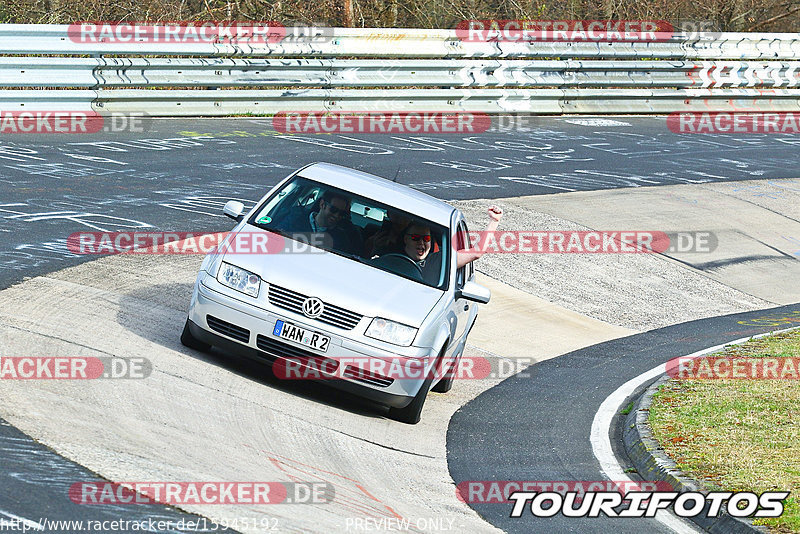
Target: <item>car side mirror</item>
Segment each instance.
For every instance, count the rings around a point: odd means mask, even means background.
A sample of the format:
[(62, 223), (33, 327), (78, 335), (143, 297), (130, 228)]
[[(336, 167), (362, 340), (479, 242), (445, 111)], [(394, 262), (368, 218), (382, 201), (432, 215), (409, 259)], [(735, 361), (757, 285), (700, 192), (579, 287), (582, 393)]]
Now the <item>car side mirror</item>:
[(223, 209), (223, 213), (227, 216), (237, 221), (237, 222), (241, 221), (243, 217), (244, 207), (243, 203), (239, 202), (240, 201), (229, 200), (225, 205)]
[(473, 281), (467, 281), (461, 290), (456, 290), (456, 299), (463, 298), (467, 300), (485, 304), (489, 302), (491, 297), (491, 291), (487, 288), (478, 284)]

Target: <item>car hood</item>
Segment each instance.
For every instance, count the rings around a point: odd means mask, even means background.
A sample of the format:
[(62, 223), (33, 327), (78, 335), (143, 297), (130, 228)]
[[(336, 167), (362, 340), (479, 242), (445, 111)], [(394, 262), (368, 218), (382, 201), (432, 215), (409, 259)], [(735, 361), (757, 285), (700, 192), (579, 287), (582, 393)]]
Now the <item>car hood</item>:
[[(418, 328), (443, 294), (442, 290), (430, 287), (332, 253), (310, 247), (304, 252), (287, 252), (268, 254), (241, 254), (225, 253), (224, 261), (257, 274), (265, 281), (300, 293), (369, 317), (381, 317)], [(247, 232), (266, 232), (247, 225)]]

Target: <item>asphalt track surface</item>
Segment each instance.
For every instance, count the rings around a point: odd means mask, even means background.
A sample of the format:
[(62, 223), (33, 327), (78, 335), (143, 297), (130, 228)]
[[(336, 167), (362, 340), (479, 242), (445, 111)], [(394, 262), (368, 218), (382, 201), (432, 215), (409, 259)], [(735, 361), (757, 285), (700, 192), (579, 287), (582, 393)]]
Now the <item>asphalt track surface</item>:
[[(143, 504), (135, 506), (117, 505), (84, 505), (73, 503), (67, 497), (70, 488), (76, 481), (104, 482), (84, 468), (63, 458), (37, 443), (4, 421), (0, 420), (0, 508), (0, 532), (22, 532), (23, 527), (14, 520), (24, 519), (43, 526), (46, 519), (52, 522), (65, 521), (90, 521), (113, 522), (121, 519), (140, 522), (143, 527), (150, 527), (152, 531), (179, 534), (205, 532), (235, 532), (221, 527), (216, 527), (205, 518), (180, 512), (166, 506), (155, 504)], [(50, 528), (34, 529), (32, 523), (27, 523), (28, 532), (71, 532), (78, 529), (60, 528), (49, 522)], [(172, 528), (157, 529), (159, 522), (171, 522)], [(108, 528), (106, 532), (121, 532), (134, 531), (130, 528), (124, 530)], [(190, 522), (194, 523), (191, 528), (185, 528)], [(143, 528), (138, 530), (148, 532)]]
[(337, 163), (384, 176), (446, 200), (507, 197), (576, 191), (705, 182), (799, 177), (800, 135), (718, 135), (676, 134), (669, 131), (664, 117), (539, 117), (524, 124), (529, 131), (490, 132), (472, 135), (404, 136), (384, 134), (360, 135), (278, 135), (268, 119), (152, 119), (146, 133), (3, 135), (0, 144), (0, 289), (21, 280), (92, 259), (67, 253), (65, 244), (69, 233), (81, 231), (216, 231), (229, 229), (220, 209), (228, 198), (251, 202), (292, 171), (316, 160)]
[[(573, 191), (716, 181), (797, 177), (799, 136), (684, 136), (669, 132), (663, 117), (544, 118), (528, 132), (427, 136), (364, 135), (281, 136), (271, 130), (268, 119), (155, 120), (146, 134), (97, 134), (90, 136), (6, 135), (0, 141), (0, 287), (92, 259), (67, 253), (64, 241), (71, 232), (101, 230), (220, 231), (231, 227), (220, 214), (222, 203), (231, 198), (252, 202), (294, 169), (316, 160), (339, 163), (381, 175), (444, 199), (491, 198)], [(627, 379), (619, 375), (619, 366), (634, 376), (669, 358), (765, 329), (740, 327), (730, 318), (717, 318), (669, 327), (592, 347), (536, 365), (531, 378), (512, 379), (480, 396), (455, 414), (448, 431), (449, 463), (454, 480), (601, 480), (587, 440), (592, 418), (602, 399)], [(12, 515), (35, 519), (117, 519), (122, 514), (114, 507), (86, 507), (73, 505), (51, 475), (68, 473), (64, 480), (93, 480), (91, 473), (30, 441), (7, 424), (0, 424), (0, 522)], [(598, 531), (636, 529), (632, 521), (583, 524), (579, 521), (508, 519), (508, 505), (473, 505), (491, 523), (510, 531)], [(191, 517), (162, 507), (124, 511), (125, 517)], [(660, 525), (649, 521), (645, 528), (658, 529)]]
[[(447, 437), (449, 469), (455, 482), (478, 481), (601, 481), (606, 480), (593, 453), (589, 437), (594, 417), (605, 398), (627, 381), (671, 359), (748, 336), (795, 326), (800, 303), (776, 308), (692, 321), (621, 338), (584, 348), (534, 365), (523, 372), (486, 391), (458, 410), (450, 420)], [(613, 532), (617, 534), (649, 532), (670, 532), (654, 520), (631, 518), (565, 518), (559, 514), (551, 518), (538, 518), (526, 511), (521, 518), (510, 518), (511, 503), (472, 503), (472, 507), (486, 520), (509, 533), (552, 532)], [(612, 424), (612, 445), (624, 468), (631, 467), (622, 448), (621, 423), (624, 418), (618, 415)], [(632, 398), (636, 398), (651, 382), (640, 387)]]

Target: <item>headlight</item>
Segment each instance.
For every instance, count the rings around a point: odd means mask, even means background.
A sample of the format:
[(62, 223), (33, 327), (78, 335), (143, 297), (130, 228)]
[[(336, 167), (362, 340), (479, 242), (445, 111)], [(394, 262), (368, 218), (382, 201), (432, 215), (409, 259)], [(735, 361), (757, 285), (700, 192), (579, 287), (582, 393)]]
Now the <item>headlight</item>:
[(222, 284), (233, 289), (241, 292), (253, 297), (257, 297), (259, 292), (260, 282), (260, 277), (257, 275), (248, 271), (224, 262), (223, 261), (217, 276), (217, 280)]
[(409, 346), (417, 333), (417, 329), (395, 322), (385, 319), (376, 317), (371, 322), (365, 333), (366, 336), (397, 345), (404, 346)]

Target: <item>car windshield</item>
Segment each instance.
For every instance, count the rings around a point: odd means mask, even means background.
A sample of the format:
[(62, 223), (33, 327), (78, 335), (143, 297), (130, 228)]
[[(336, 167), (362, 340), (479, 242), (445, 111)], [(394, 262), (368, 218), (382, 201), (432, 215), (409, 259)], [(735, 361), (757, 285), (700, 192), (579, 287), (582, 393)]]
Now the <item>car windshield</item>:
[(441, 289), (446, 289), (449, 255), (448, 231), (445, 227), (373, 200), (299, 176), (296, 176), (262, 203), (248, 222), (252, 225), (345, 257), (417, 282)]

